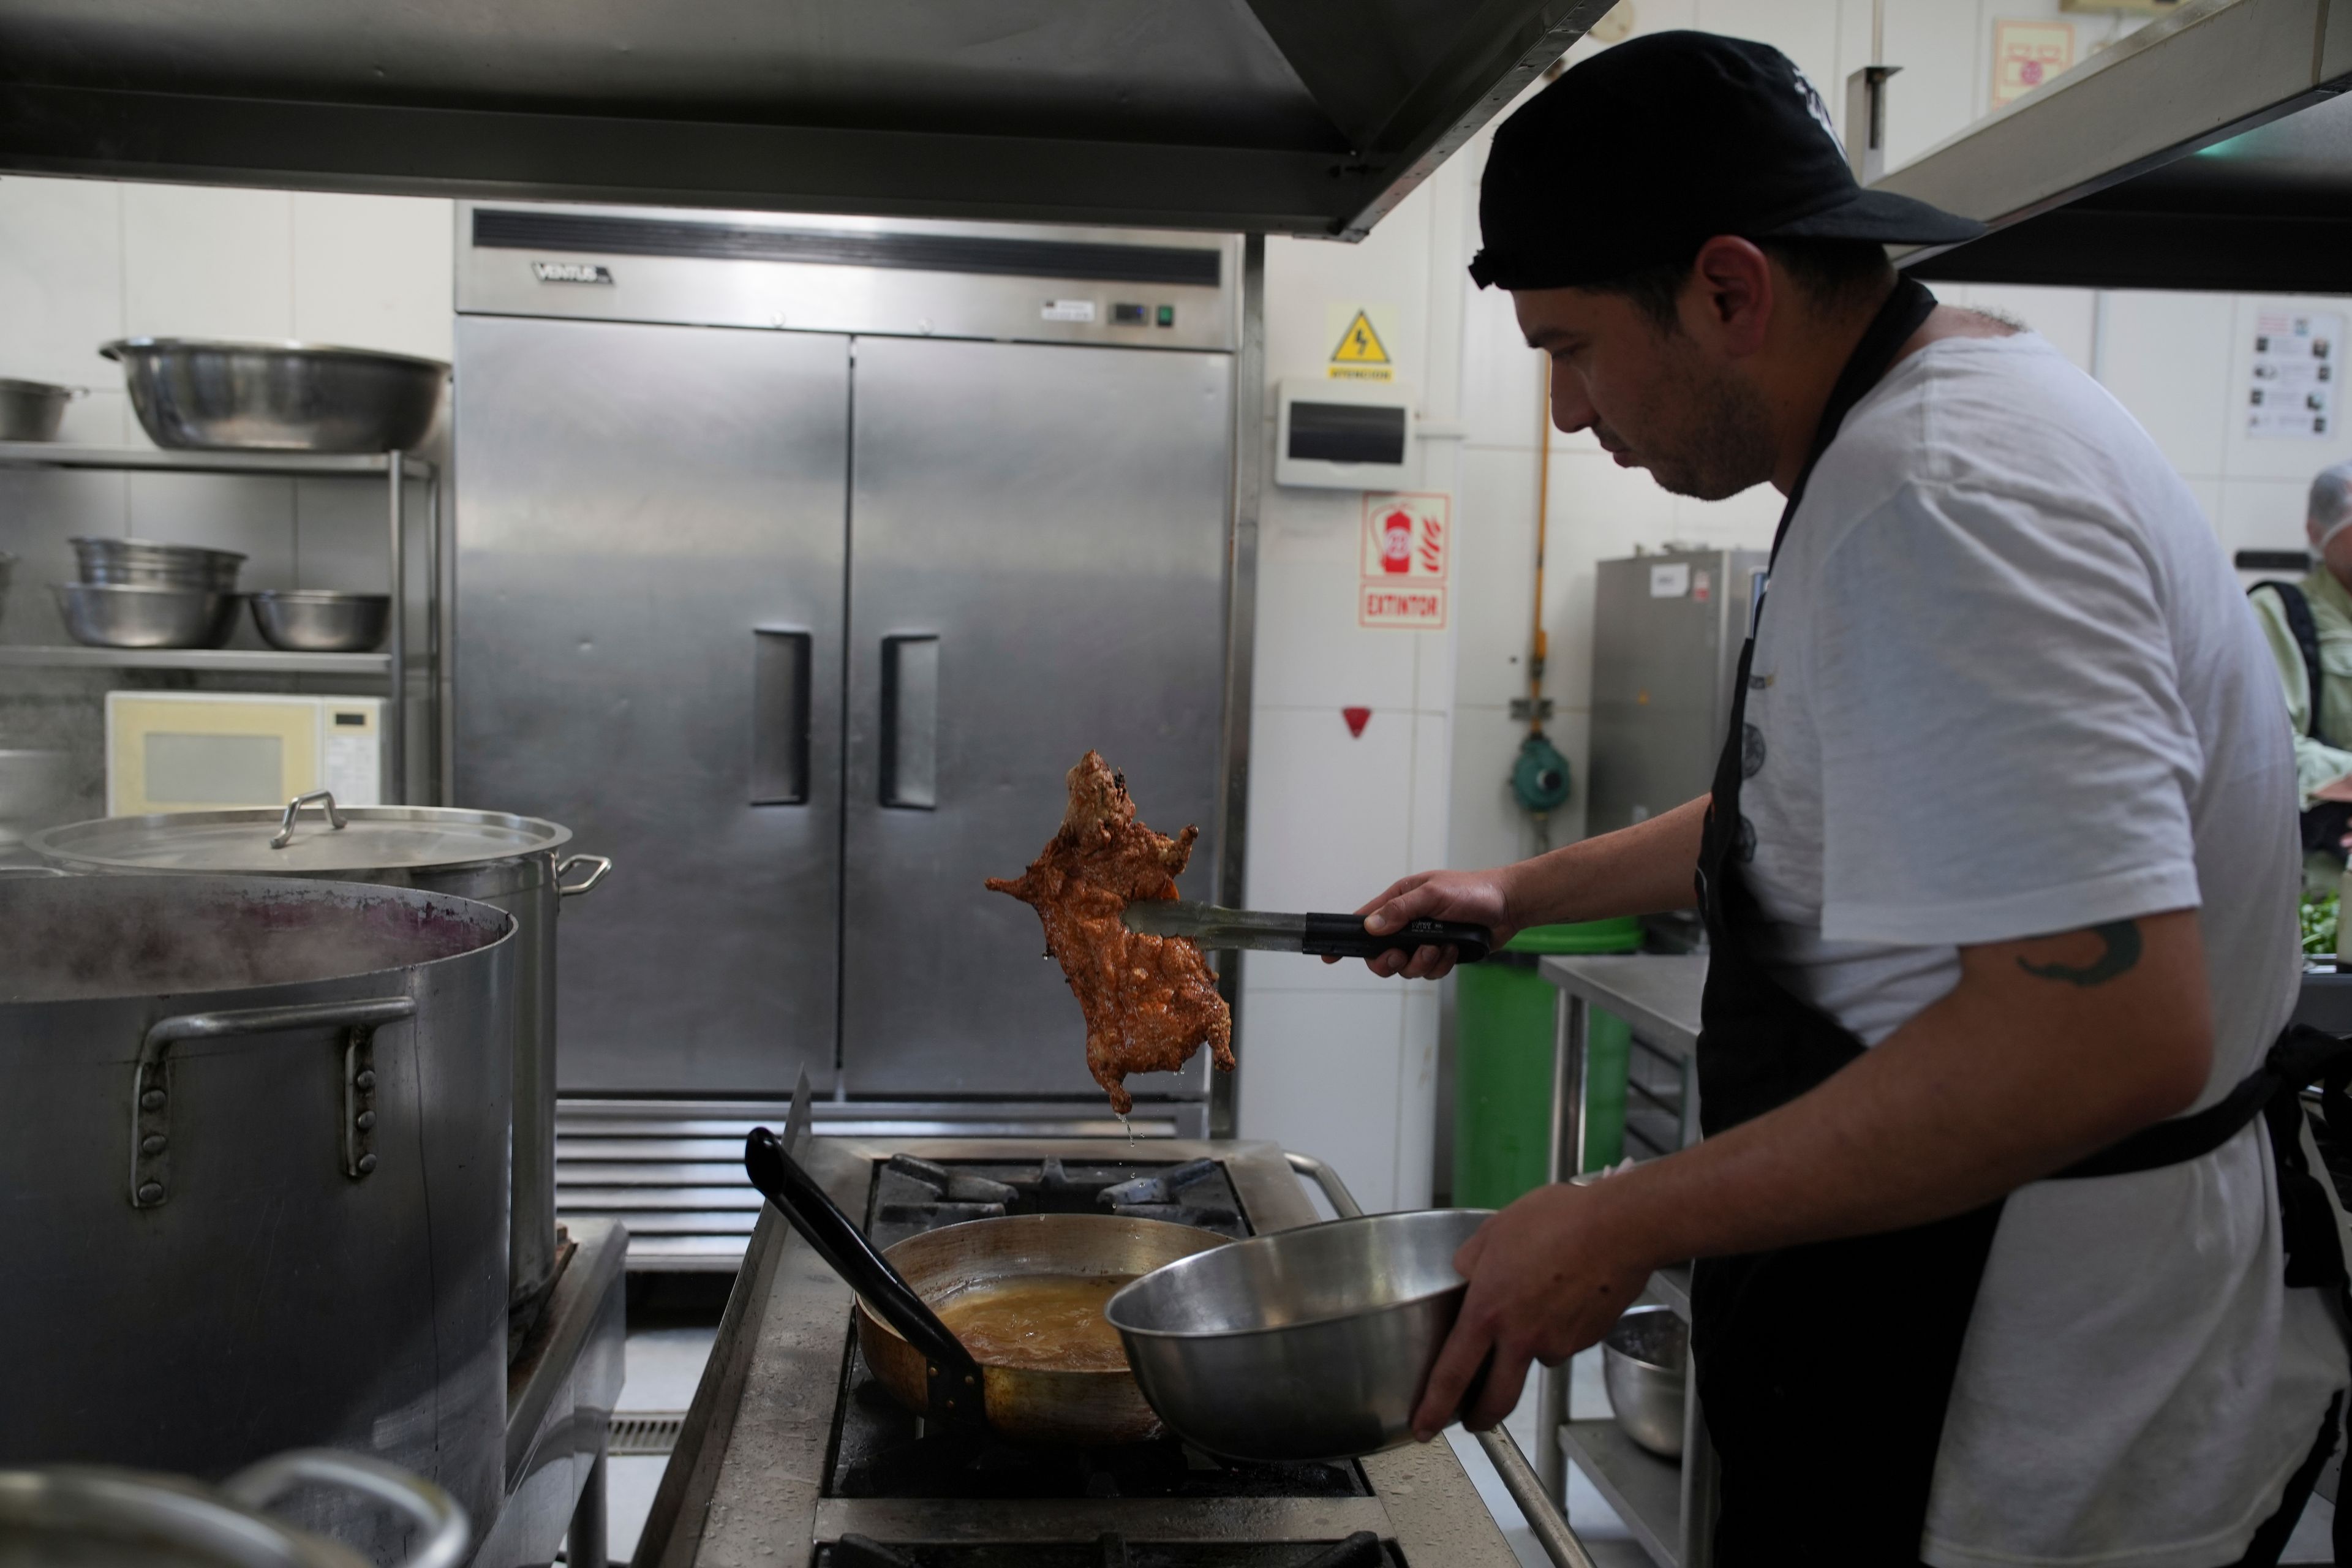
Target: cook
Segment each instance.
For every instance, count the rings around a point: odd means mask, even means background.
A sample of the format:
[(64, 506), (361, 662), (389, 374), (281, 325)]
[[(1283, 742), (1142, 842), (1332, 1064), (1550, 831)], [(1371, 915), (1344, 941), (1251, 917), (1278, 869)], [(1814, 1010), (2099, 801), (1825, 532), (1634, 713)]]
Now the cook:
[[(1623, 43), (1575, 67), (1499, 130), (1484, 178), (1476, 280), (1509, 289), (1527, 341), (1551, 356), (1554, 421), (1679, 494), (1720, 500), (1768, 480), (1789, 500), (1712, 793), (1636, 826), (1501, 869), (1408, 876), (1364, 909), (1379, 931), (1423, 915), (1518, 928), (1698, 905), (1711, 937), (1698, 1064), (1704, 1142), (1588, 1186), (1542, 1188), (1497, 1215), (1461, 1251), (1469, 1294), (1414, 1420), (1424, 1436), (1444, 1426), (1492, 1356), (1465, 1419), (1484, 1428), (1515, 1407), (1531, 1360), (1554, 1363), (1599, 1339), (1657, 1267), (1692, 1257), (1696, 1375), (1721, 1469), (1718, 1563), (2209, 1565), (2274, 1562), (2334, 1439), (2347, 1357), (2333, 1312), (2343, 1268), (2328, 1196), (2306, 1172), (2294, 1100), (2259, 1077), (2212, 1115), (2280, 1037), (2297, 989), (2295, 764), (2262, 639), (2196, 501), (2126, 410), (2037, 335), (1937, 301), (1886, 266), (1883, 245), (1963, 241), (1978, 226), (1853, 181), (1817, 92), (1769, 47), (1677, 32)], [(1450, 955), (1429, 948), (1373, 961), (1381, 973), (1442, 974)]]
[(2300, 583), (2267, 582), (2256, 584), (2249, 593), (2273, 655), (2292, 724), (2307, 888), (2319, 893), (2337, 890), (2352, 834), (2352, 462), (2323, 469), (2312, 482), (2306, 511), (2306, 536), (2317, 562)]

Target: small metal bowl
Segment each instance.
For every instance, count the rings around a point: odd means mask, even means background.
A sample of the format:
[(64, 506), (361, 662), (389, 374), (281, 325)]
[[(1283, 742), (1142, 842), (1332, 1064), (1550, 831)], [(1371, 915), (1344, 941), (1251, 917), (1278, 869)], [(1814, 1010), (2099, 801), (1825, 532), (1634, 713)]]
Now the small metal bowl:
[(1642, 1447), (1664, 1458), (1680, 1460), (1684, 1448), (1689, 1327), (1665, 1305), (1637, 1307), (1624, 1314), (1602, 1341), (1604, 1382), (1612, 1410), (1621, 1427)]
[(87, 389), (14, 378), (0, 378), (0, 440), (47, 442), (57, 439), (66, 408), (72, 399)]
[(76, 583), (52, 584), (68, 631), (77, 641), (93, 647), (132, 648), (188, 648), (221, 647), (232, 630), (239, 596), (207, 589), (135, 584)]
[(71, 538), (81, 582), (94, 584), (117, 584), (189, 588), (206, 588), (222, 593), (233, 593), (239, 570), (247, 557), (241, 552), (141, 540), (100, 536)]
[(367, 652), (382, 645), (388, 627), (391, 596), (318, 590), (260, 591), (250, 595), (254, 620), (264, 640), (280, 650), (304, 652)]

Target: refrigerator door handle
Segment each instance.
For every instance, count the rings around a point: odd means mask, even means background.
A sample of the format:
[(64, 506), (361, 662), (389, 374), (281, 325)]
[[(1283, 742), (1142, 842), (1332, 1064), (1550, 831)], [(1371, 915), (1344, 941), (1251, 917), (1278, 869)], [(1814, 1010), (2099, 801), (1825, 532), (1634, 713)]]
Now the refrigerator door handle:
[(889, 635), (882, 639), (879, 796), (883, 807), (929, 811), (937, 809), (939, 787), (937, 735), (941, 642), (936, 634)]
[(754, 631), (753, 707), (749, 805), (806, 805), (810, 798), (811, 674), (814, 636), (806, 630), (759, 629)]

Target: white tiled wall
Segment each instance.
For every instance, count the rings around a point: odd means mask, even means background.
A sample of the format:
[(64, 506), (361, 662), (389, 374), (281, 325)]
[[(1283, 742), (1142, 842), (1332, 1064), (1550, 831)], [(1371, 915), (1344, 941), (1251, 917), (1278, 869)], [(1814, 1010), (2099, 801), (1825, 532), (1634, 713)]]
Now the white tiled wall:
[[(1246, 897), (1255, 908), (1350, 910), (1414, 866), (1442, 863), (1447, 851), (1458, 616), (1444, 631), (1365, 630), (1356, 624), (1362, 498), (1358, 492), (1270, 488), (1263, 510)], [(1331, 1161), (1368, 1207), (1416, 1206), (1429, 1203), (1438, 1016), (1434, 986), (1375, 981), (1361, 967), (1254, 953), (1244, 966), (1238, 1128)], [(1360, 247), (1275, 239), (1268, 244), (1268, 376), (1319, 376), (1330, 353), (1327, 308), (1339, 303), (1392, 307), (1396, 327), (1385, 343), (1426, 419), (1451, 424), (1463, 379), (1460, 274), (1466, 261), (1463, 175), (1449, 167), (1411, 197)], [(1420, 489), (1457, 489), (1455, 442), (1422, 442)], [(1343, 709), (1370, 709), (1360, 736), (1349, 733)], [(1457, 504), (1456, 542), (1472, 530)]]

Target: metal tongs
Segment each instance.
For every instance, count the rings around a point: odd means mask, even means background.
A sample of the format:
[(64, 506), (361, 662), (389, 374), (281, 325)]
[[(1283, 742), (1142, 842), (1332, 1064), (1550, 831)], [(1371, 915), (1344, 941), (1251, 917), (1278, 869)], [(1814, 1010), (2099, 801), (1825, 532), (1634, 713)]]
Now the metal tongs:
[(1186, 938), (1205, 950), (1247, 949), (1369, 958), (1394, 950), (1410, 954), (1420, 946), (1454, 947), (1458, 963), (1475, 963), (1487, 958), (1494, 942), (1487, 927), (1464, 922), (1416, 920), (1398, 931), (1383, 934), (1370, 933), (1360, 915), (1328, 913), (1288, 914), (1234, 910), (1183, 900), (1129, 901), (1122, 918), (1127, 929), (1139, 934)]

